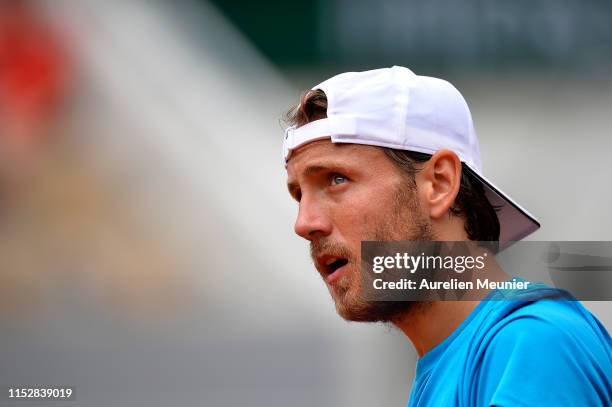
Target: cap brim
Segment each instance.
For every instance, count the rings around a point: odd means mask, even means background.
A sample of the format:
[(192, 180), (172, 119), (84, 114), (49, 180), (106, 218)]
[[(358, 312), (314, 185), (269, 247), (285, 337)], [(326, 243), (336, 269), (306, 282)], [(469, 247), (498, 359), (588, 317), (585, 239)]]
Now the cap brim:
[(540, 224), (534, 216), (515, 202), (492, 183), (483, 176), (477, 173), (466, 165), (469, 172), (482, 183), (487, 198), (496, 210), (500, 225), (499, 249), (502, 250), (516, 241), (521, 240), (540, 228)]

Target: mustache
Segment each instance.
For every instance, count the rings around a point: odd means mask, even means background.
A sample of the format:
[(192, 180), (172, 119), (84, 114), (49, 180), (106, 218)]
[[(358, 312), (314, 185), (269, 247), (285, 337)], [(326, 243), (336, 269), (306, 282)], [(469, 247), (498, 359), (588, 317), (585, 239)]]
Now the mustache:
[(333, 242), (326, 238), (319, 239), (313, 240), (310, 243), (310, 255), (312, 260), (316, 262), (316, 258), (323, 253), (334, 256), (339, 257), (345, 258), (350, 261), (353, 259), (353, 255), (349, 248), (341, 243)]

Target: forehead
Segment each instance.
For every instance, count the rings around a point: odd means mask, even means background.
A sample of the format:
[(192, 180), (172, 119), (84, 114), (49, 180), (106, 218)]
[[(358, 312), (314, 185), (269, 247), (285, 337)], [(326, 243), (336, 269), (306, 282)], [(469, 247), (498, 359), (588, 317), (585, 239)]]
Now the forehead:
[(293, 152), (287, 165), (288, 178), (293, 179), (301, 175), (309, 168), (320, 166), (327, 167), (345, 167), (370, 171), (383, 170), (387, 170), (393, 167), (391, 163), (380, 148), (367, 145), (340, 143), (333, 143), (328, 139), (323, 139), (309, 143), (299, 148)]

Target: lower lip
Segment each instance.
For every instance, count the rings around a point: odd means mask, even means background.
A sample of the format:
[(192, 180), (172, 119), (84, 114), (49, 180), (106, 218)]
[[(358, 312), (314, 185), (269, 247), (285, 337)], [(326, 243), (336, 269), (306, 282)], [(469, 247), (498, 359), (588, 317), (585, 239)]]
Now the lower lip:
[(331, 274), (326, 277), (326, 282), (331, 285), (335, 283), (336, 281), (342, 277), (345, 268), (348, 264), (341, 267), (336, 270)]

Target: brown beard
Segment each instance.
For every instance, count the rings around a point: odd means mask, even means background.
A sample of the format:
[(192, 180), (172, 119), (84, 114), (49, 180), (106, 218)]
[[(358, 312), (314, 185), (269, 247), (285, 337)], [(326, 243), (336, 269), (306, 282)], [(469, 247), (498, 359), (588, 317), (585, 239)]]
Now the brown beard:
[[(390, 322), (400, 315), (417, 312), (426, 305), (420, 302), (400, 301), (369, 301), (364, 299), (361, 293), (359, 268), (360, 264), (360, 256), (353, 255), (349, 249), (342, 244), (330, 241), (326, 238), (311, 240), (310, 249), (313, 261), (319, 253), (324, 252), (349, 259), (346, 267), (352, 268), (329, 289), (339, 315), (346, 320), (360, 322)], [(405, 184), (398, 188), (393, 204), (390, 216), (382, 217), (375, 230), (365, 236), (362, 240), (391, 241), (407, 240), (420, 241), (434, 240), (431, 224), (421, 211), (416, 200), (414, 187)]]

